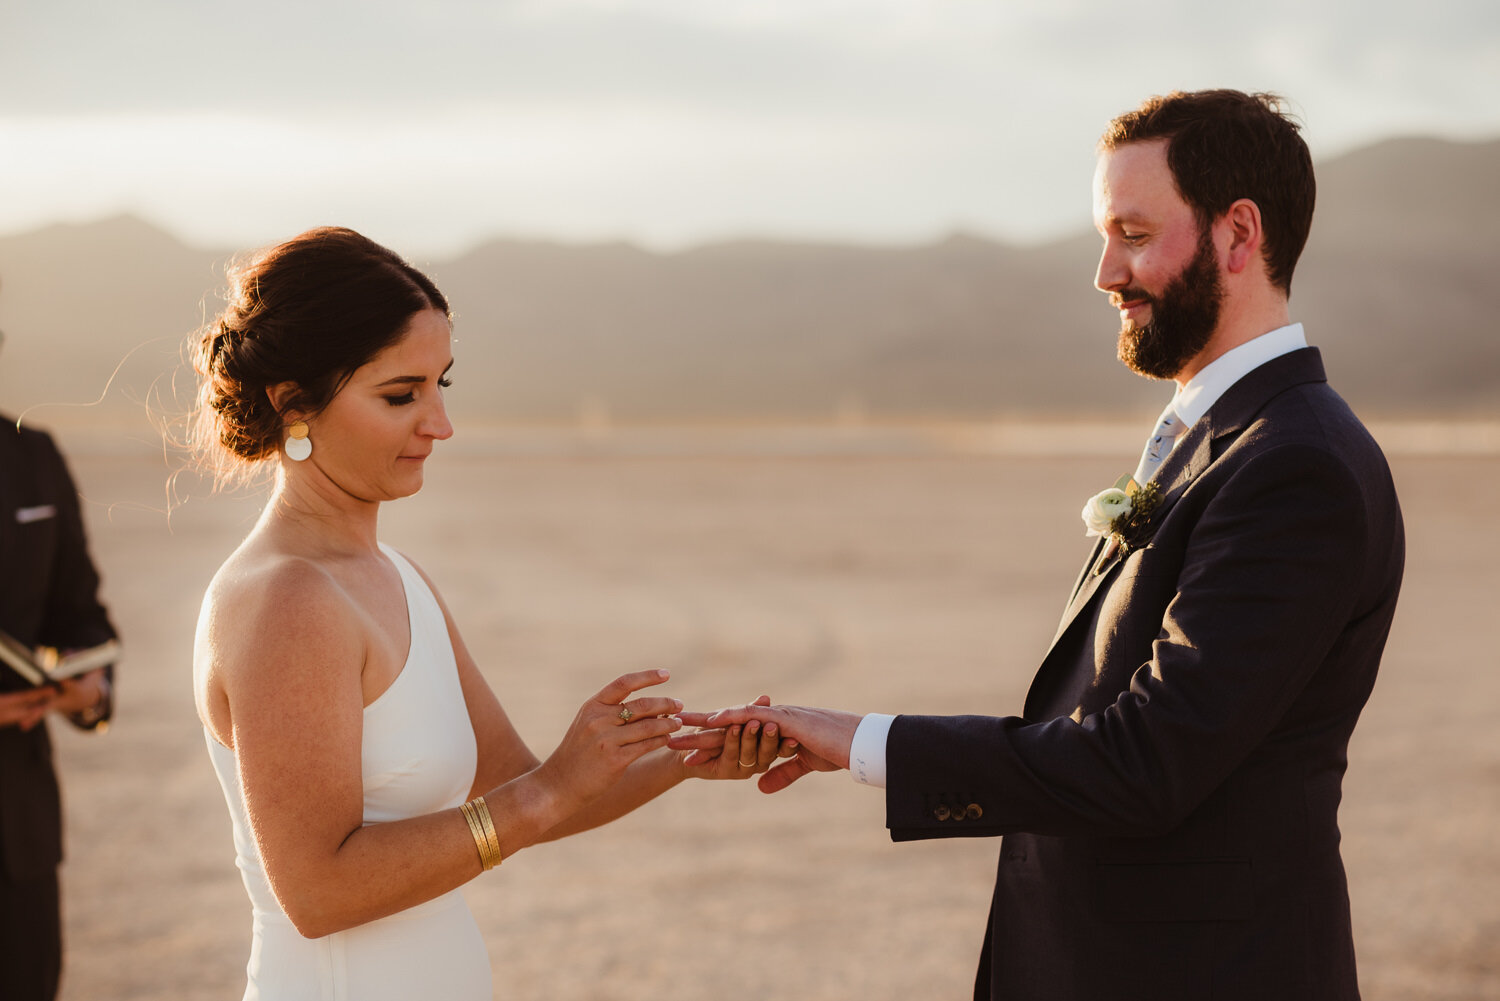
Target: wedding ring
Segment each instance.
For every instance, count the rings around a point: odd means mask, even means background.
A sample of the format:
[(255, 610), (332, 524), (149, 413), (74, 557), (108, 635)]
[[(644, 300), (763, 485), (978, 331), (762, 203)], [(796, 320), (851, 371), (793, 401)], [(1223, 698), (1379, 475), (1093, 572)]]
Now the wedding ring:
[(749, 763), (737, 762), (741, 768), (753, 769), (758, 766), (756, 760)]
[(617, 715), (622, 722), (627, 723), (633, 718), (634, 714), (628, 707), (624, 707), (622, 706), (620, 711)]

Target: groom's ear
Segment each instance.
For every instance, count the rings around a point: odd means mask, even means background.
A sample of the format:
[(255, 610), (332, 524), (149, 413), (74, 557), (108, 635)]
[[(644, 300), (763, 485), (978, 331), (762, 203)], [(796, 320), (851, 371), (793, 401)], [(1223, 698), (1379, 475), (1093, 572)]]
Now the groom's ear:
[(1219, 227), (1229, 235), (1225, 258), (1225, 267), (1232, 274), (1240, 274), (1258, 264), (1264, 269), (1265, 263), (1262, 253), (1264, 238), (1260, 209), (1253, 200), (1242, 198), (1233, 203), (1220, 219)]

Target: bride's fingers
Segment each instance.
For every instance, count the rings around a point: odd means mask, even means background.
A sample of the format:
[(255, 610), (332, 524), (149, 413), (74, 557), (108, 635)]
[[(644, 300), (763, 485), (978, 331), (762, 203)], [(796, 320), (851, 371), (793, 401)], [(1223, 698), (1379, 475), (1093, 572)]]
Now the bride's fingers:
[(754, 770), (757, 766), (757, 749), (760, 737), (761, 725), (759, 721), (753, 720), (740, 729), (740, 737), (735, 747), (737, 764), (742, 768)]
[(776, 723), (768, 723), (763, 728), (756, 749), (757, 770), (764, 770), (774, 763), (778, 755), (780, 741), (778, 736), (779, 729)]
[(617, 707), (612, 705), (606, 708), (623, 723), (668, 715), (674, 715), (682, 710), (683, 704), (680, 700), (673, 698), (658, 697), (636, 699), (625, 702)]
[(628, 673), (607, 684), (592, 700), (607, 705), (616, 705), (621, 703), (633, 693), (641, 689), (666, 682), (670, 677), (670, 672), (664, 669)]
[(671, 716), (644, 718), (633, 722), (628, 726), (617, 727), (614, 732), (618, 735), (619, 746), (658, 741), (661, 746), (666, 746), (668, 737), (682, 726), (681, 721)]

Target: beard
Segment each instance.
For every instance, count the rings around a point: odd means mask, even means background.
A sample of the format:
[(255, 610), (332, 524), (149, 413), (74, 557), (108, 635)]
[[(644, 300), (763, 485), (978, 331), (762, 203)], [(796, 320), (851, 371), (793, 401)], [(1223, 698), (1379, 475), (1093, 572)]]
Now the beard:
[(1131, 370), (1150, 379), (1171, 380), (1206, 347), (1218, 323), (1223, 296), (1223, 289), (1210, 230), (1205, 226), (1193, 258), (1158, 296), (1137, 288), (1128, 288), (1111, 297), (1116, 303), (1142, 298), (1150, 304), (1151, 320), (1143, 326), (1127, 319), (1122, 325), (1117, 344), (1118, 358)]

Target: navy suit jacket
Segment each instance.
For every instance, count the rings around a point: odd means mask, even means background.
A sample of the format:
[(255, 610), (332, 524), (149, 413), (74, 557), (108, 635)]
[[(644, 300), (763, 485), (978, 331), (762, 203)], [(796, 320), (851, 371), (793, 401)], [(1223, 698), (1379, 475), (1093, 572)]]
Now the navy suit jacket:
[[(99, 579), (88, 553), (76, 490), (63, 459), (48, 435), (37, 430), (16, 428), (14, 421), (0, 414), (0, 628), (27, 646), (46, 645), (62, 649), (90, 647), (116, 636), (97, 595)], [(15, 726), (0, 728), (0, 875), (16, 881), (47, 877), (62, 858), (60, 797), (46, 725), (40, 725), (25, 733)], [(21, 691), (30, 685), (7, 666), (0, 665), (0, 691)]]
[(893, 839), (1004, 835), (975, 995), (979, 999), (1342, 1001), (1359, 997), (1337, 819), (1348, 740), (1371, 691), (1397, 600), (1404, 562), (1403, 524), (1389, 470), (1379, 447), (1326, 381), (1318, 350), (1309, 347), (1270, 361), (1234, 384), (1179, 442), (1155, 477), (1164, 495), (1148, 542), (1123, 557), (1098, 544), (1086, 565), (1019, 717), (897, 717), (887, 744), (887, 812)]

